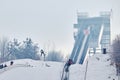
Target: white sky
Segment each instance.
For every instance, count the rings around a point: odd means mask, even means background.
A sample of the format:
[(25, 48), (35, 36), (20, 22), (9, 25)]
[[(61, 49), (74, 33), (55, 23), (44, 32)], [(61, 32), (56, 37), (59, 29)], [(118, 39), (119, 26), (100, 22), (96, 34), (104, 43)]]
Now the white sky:
[(31, 37), (34, 42), (39, 43), (40, 47), (45, 49), (47, 50), (51, 48), (53, 49), (54, 48), (62, 51), (71, 53), (73, 46), (74, 41), (73, 36), (73, 24), (77, 22), (77, 11), (82, 12), (87, 12), (91, 15), (99, 15), (99, 12), (104, 11), (110, 11), (111, 8), (113, 10), (112, 25), (112, 38), (117, 34), (119, 34), (120, 18), (120, 0), (0, 0), (0, 37), (6, 36), (7, 37), (11, 39), (16, 38), (22, 41), (25, 40), (26, 37)]

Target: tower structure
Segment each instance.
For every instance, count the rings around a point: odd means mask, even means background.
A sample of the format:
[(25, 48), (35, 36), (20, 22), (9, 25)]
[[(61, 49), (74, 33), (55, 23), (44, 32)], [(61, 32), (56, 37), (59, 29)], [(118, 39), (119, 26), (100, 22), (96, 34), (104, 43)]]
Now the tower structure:
[(91, 27), (91, 33), (90, 31), (91, 37), (89, 43), (89, 47), (91, 48), (95, 48), (100, 47), (102, 50), (102, 48), (106, 48), (108, 49), (111, 43), (111, 35), (110, 20), (110, 12), (102, 12), (101, 11), (100, 16), (96, 17), (88, 17), (88, 13), (78, 13), (77, 16), (78, 17), (77, 20), (77, 24), (74, 24), (74, 28), (77, 29), (77, 32), (74, 33), (74, 40), (75, 38), (75, 41), (78, 36), (82, 36), (81, 35), (77, 35), (82, 31), (84, 31), (87, 27)]
[(89, 18), (88, 13), (77, 13), (77, 24), (74, 24), (74, 29), (76, 29), (76, 32), (74, 32), (74, 36), (75, 42), (73, 50), (70, 58), (74, 60), (75, 63), (78, 62), (82, 64), (89, 48), (92, 48), (95, 52), (96, 48), (100, 48), (101, 49), (106, 48), (108, 50), (110, 46), (111, 42), (111, 35), (110, 20), (110, 16), (111, 16), (110, 12), (102, 12), (101, 11), (100, 16), (96, 17), (90, 17)]

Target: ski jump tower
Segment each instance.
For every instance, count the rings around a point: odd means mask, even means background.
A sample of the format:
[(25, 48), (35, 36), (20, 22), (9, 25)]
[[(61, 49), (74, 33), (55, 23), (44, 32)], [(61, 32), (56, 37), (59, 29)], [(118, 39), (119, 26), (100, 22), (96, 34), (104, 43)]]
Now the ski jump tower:
[(93, 49), (94, 53), (95, 53), (98, 48), (100, 49), (107, 48), (105, 49), (109, 50), (109, 48), (111, 41), (111, 36), (110, 21), (110, 17), (111, 13), (110, 15), (111, 12), (102, 12), (101, 11), (100, 16), (96, 17), (88, 17), (88, 13), (77, 13), (77, 24), (74, 24), (74, 30), (75, 28), (76, 32), (74, 32), (74, 37), (75, 41), (73, 49), (70, 57), (73, 61), (75, 63), (83, 64), (85, 58), (87, 53), (88, 53), (89, 49)]

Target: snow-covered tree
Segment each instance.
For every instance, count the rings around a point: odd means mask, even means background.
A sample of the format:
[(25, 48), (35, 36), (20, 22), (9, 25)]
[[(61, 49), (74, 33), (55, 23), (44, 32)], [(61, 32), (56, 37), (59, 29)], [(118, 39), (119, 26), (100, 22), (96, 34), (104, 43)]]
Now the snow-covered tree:
[(25, 42), (24, 40), (22, 44), (22, 41), (21, 43), (17, 41), (19, 40), (15, 39), (13, 41), (9, 42), (8, 51), (9, 49), (9, 54), (6, 58), (9, 60), (16, 59), (23, 59), (27, 58), (32, 59), (39, 59), (39, 56), (37, 55), (38, 51), (39, 48), (37, 44), (34, 44), (32, 40), (30, 39), (32, 38), (26, 38)]
[(7, 58), (9, 59), (7, 60), (17, 59), (18, 58), (21, 51), (20, 50), (20, 41), (19, 43), (17, 39), (13, 39), (13, 42), (10, 41), (8, 46), (9, 54)]
[(36, 59), (40, 59), (39, 58), (37, 54), (39, 50), (39, 48), (37, 44), (34, 44), (32, 40), (30, 39), (32, 38), (26, 38), (26, 39), (21, 47), (20, 52), (21, 50), (21, 57), (24, 58)]

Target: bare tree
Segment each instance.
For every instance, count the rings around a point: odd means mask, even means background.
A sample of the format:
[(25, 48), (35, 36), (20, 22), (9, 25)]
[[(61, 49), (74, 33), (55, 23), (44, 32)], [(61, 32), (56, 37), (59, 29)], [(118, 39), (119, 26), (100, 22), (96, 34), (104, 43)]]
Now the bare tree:
[(8, 45), (7, 47), (8, 43), (8, 39), (4, 37), (0, 40), (0, 62), (4, 62), (5, 61), (5, 57), (8, 53), (8, 47), (7, 49)]
[(64, 60), (64, 58), (61, 52), (59, 52), (52, 50), (54, 51), (49, 52), (46, 58), (47, 61), (55, 61), (60, 62)]
[(116, 65), (117, 75), (120, 73), (120, 35), (117, 35), (115, 39), (114, 41), (113, 39), (112, 50), (112, 55), (111, 53), (112, 60), (115, 64)]

